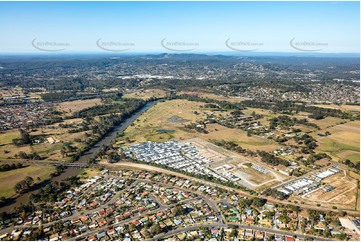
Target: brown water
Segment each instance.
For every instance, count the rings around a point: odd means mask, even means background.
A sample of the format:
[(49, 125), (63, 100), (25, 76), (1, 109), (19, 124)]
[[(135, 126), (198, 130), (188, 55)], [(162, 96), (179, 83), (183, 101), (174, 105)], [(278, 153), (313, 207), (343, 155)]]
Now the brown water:
[[(87, 163), (90, 159), (94, 157), (101, 147), (110, 143), (116, 137), (117, 133), (123, 131), (135, 120), (144, 112), (156, 104), (159, 101), (151, 101), (146, 104), (138, 111), (128, 118), (118, 126), (116, 127), (99, 141), (88, 151), (83, 154), (78, 160), (77, 163)], [(78, 175), (82, 169), (80, 168), (69, 167), (65, 169), (63, 173), (58, 176), (54, 177), (49, 180), (42, 183), (34, 187), (29, 191), (19, 196), (12, 201), (10, 201), (1, 207), (0, 208), (0, 212), (10, 212), (14, 208), (28, 203), (30, 194), (35, 193), (42, 188), (53, 181), (60, 181), (64, 180), (69, 177)]]

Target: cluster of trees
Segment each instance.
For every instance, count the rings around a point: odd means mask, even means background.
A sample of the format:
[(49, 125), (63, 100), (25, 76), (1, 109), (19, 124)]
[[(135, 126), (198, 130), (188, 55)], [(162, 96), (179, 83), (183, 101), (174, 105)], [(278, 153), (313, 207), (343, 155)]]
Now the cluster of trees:
[(243, 148), (233, 141), (218, 140), (214, 140), (213, 142), (215, 145), (223, 147), (229, 150), (235, 151), (239, 153), (246, 153), (247, 151), (247, 149), (243, 149)]
[(263, 192), (262, 195), (269, 196), (282, 200), (287, 199), (289, 196), (284, 193), (279, 191), (275, 189), (268, 188), (268, 189)]
[(19, 129), (20, 137), (21, 138), (16, 138), (12, 140), (13, 144), (17, 146), (28, 144), (32, 144), (32, 140), (31, 135), (27, 131), (23, 129)]
[(57, 182), (59, 181), (54, 181), (44, 187), (37, 192), (31, 194), (29, 200), (34, 203), (43, 202), (41, 201), (51, 202), (55, 202), (62, 198), (63, 194), (63, 192), (67, 190), (72, 186), (77, 186), (82, 184), (79, 177), (75, 176), (73, 176), (68, 178), (63, 181)]
[(264, 206), (266, 204), (267, 200), (268, 199), (265, 199), (257, 197), (252, 197), (254, 198), (240, 198), (238, 202), (241, 207), (250, 207), (252, 205), (259, 208)]
[(359, 173), (360, 171), (360, 161), (355, 162), (355, 163), (351, 161), (348, 159), (345, 160), (341, 162), (351, 168), (356, 169)]
[(276, 157), (276, 156), (265, 151), (258, 151), (257, 154), (261, 157), (261, 161), (266, 163), (269, 164), (276, 166), (280, 164), (285, 166), (289, 166), (289, 162), (279, 157)]
[(317, 146), (317, 141), (311, 136), (307, 134), (303, 134), (302, 136), (296, 136), (295, 135), (294, 140), (299, 143), (297, 144), (302, 144), (302, 143), (306, 146), (302, 148), (302, 152), (305, 154), (307, 154), (312, 153), (312, 149), (313, 151), (318, 145)]
[(306, 119), (298, 119), (294, 117), (292, 118), (287, 115), (280, 115), (280, 116), (270, 119), (270, 129), (274, 130), (275, 128), (279, 126), (284, 129), (288, 129), (288, 128), (298, 124), (300, 124), (313, 127), (319, 129), (321, 128), (316, 124), (308, 122), (308, 120)]
[(83, 99), (89, 99), (98, 97), (100, 95), (93, 93), (79, 93), (76, 91), (64, 91), (64, 90), (60, 92), (51, 92), (40, 94), (43, 100), (47, 102), (56, 102), (67, 101)]
[(199, 124), (195, 123), (191, 123), (184, 126), (184, 127), (188, 129), (193, 129), (200, 133), (208, 134), (207, 133), (209, 132), (204, 128), (206, 128), (206, 124), (203, 123)]
[(18, 154), (15, 155), (15, 158), (27, 159), (36, 160), (40, 160), (42, 159), (40, 155), (35, 152), (33, 152), (29, 154), (27, 154), (27, 153), (23, 151), (19, 151)]
[(325, 153), (318, 153), (316, 154), (311, 154), (306, 160), (304, 159), (300, 159), (303, 163), (305, 166), (312, 165), (318, 160), (320, 160), (326, 158), (330, 160), (331, 160), (331, 157)]
[(108, 162), (111, 163), (115, 163), (120, 161), (121, 160), (121, 156), (115, 151), (114, 151), (109, 154), (108, 155)]
[(23, 164), (19, 163), (15, 163), (11, 164), (8, 164), (0, 165), (0, 172), (13, 170), (16, 169), (23, 168), (24, 166)]
[(30, 189), (34, 183), (34, 179), (32, 177), (28, 176), (26, 178), (21, 181), (17, 183), (16, 183), (15, 187), (15, 191), (18, 193), (21, 193), (25, 191), (26, 190)]

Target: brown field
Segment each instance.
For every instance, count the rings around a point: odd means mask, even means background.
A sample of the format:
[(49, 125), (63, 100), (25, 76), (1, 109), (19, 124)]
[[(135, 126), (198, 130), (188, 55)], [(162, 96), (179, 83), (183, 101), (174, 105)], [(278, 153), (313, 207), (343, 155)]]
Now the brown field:
[(346, 121), (340, 118), (332, 117), (326, 117), (326, 118), (319, 120), (309, 119), (309, 122), (317, 124), (321, 129), (325, 129), (331, 126), (339, 125), (340, 123)]
[(163, 90), (157, 89), (147, 89), (145, 90), (141, 90), (136, 92), (130, 93), (125, 94), (124, 97), (127, 98), (137, 98), (147, 100), (145, 99), (154, 98), (160, 98), (165, 97), (167, 96), (167, 92)]
[[(206, 109), (201, 108), (205, 103), (197, 102), (192, 102), (185, 100), (170, 100), (172, 101), (161, 102), (157, 104), (142, 115), (134, 122), (134, 126), (130, 126), (125, 131), (125, 135), (135, 142), (154, 141), (159, 142), (166, 141), (171, 139), (180, 140), (195, 138), (201, 138), (205, 140), (218, 140), (235, 141), (244, 148), (255, 150), (265, 150), (270, 151), (281, 147), (276, 142), (267, 139), (254, 136), (248, 137), (245, 131), (238, 129), (232, 129), (216, 124), (211, 124), (207, 125), (208, 134), (200, 133), (194, 130), (185, 129), (183, 125), (205, 119), (204, 111), (210, 111)], [(185, 122), (170, 122), (169, 119), (174, 116), (181, 118)], [(156, 130), (171, 130), (172, 132), (159, 134)], [(198, 112), (198, 115), (194, 114), (194, 110)]]
[(344, 124), (340, 124), (322, 131), (330, 131), (331, 135), (323, 137), (319, 137), (316, 132), (311, 135), (316, 138), (319, 146), (316, 149), (317, 152), (326, 152), (332, 157), (337, 160), (342, 159), (340, 160), (349, 159), (353, 161), (361, 160), (359, 157), (360, 153), (360, 121), (354, 121)]
[(101, 100), (98, 98), (94, 98), (96, 99), (79, 100), (73, 101), (63, 102), (59, 104), (59, 108), (68, 114), (72, 114), (81, 110), (87, 108), (97, 105), (101, 104)]
[(3, 196), (7, 198), (12, 196), (16, 194), (14, 188), (17, 182), (21, 181), (22, 180), (27, 176), (29, 176), (33, 178), (35, 182), (39, 182), (38, 177), (40, 178), (40, 181), (42, 181), (50, 178), (50, 173), (51, 173), (55, 172), (55, 168), (54, 166), (42, 165), (32, 165), (27, 167), (13, 170), (4, 172), (0, 172), (0, 197)]
[(331, 206), (335, 206), (339, 208), (350, 209), (355, 209), (356, 203), (357, 180), (349, 176), (343, 172), (338, 174), (334, 175), (322, 180), (322, 182), (335, 187), (335, 189), (328, 192), (324, 192), (321, 188), (309, 194), (309, 196), (303, 196), (304, 199), (311, 201), (320, 203), (323, 205)]
[(339, 109), (343, 111), (355, 111), (360, 112), (360, 105), (340, 105), (332, 104), (326, 105), (328, 104), (321, 104), (317, 105), (312, 105), (314, 106), (323, 108), (338, 109)]

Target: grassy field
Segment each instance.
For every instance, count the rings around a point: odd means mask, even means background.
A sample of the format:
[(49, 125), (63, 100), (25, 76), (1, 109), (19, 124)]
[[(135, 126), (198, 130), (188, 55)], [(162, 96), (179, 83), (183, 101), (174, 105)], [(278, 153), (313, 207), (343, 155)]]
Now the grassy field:
[[(219, 140), (234, 141), (243, 147), (253, 150), (265, 150), (270, 151), (281, 147), (278, 144), (271, 140), (254, 136), (248, 137), (245, 131), (238, 129), (232, 129), (216, 124), (211, 124), (207, 125), (208, 134), (200, 133), (193, 130), (185, 129), (184, 125), (195, 121), (204, 119), (205, 117), (204, 111), (210, 111), (206, 109), (201, 108), (205, 103), (197, 102), (193, 102), (185, 100), (170, 100), (172, 101), (161, 102), (156, 105), (140, 116), (133, 126), (128, 127), (125, 131), (125, 135), (135, 142), (154, 141), (166, 141), (171, 139), (180, 140), (195, 138), (199, 138), (210, 141), (211, 140)], [(169, 119), (175, 116), (185, 121), (183, 122), (170, 122)], [(167, 130), (167, 133), (159, 133), (160, 130)], [(194, 110), (199, 113), (195, 115)]]
[(330, 104), (328, 105), (324, 104), (321, 104), (317, 105), (312, 105), (314, 106), (324, 108), (339, 109), (343, 111), (355, 111), (360, 112), (360, 106), (358, 105), (342, 105)]
[(309, 118), (309, 122), (317, 124), (321, 129), (325, 129), (332, 126), (338, 125), (342, 122), (345, 122), (345, 120), (340, 118), (332, 117), (326, 117), (326, 118), (318, 120), (310, 119)]
[[(171, 138), (182, 139), (187, 139), (196, 135), (196, 132), (189, 132), (184, 129), (184, 125), (194, 122), (198, 119), (206, 118), (204, 114), (197, 115), (192, 112), (195, 111), (202, 112), (201, 107), (204, 103), (196, 102), (192, 102), (185, 100), (170, 100), (172, 101), (160, 102), (148, 110), (135, 121), (133, 126), (128, 127), (125, 131), (125, 135), (136, 142), (143, 142), (148, 140), (157, 141), (165, 141)], [(172, 122), (168, 120), (175, 116), (179, 119), (183, 119), (184, 122)], [(174, 130), (174, 132), (159, 134), (156, 130)]]
[(65, 102), (60, 103), (59, 106), (60, 109), (68, 114), (72, 114), (81, 110), (87, 108), (97, 105), (101, 104), (101, 100), (98, 98), (94, 99), (80, 100)]
[(349, 159), (352, 161), (355, 161), (359, 160), (360, 150), (360, 121), (353, 121), (345, 124), (337, 125), (333, 127), (324, 130), (330, 131), (331, 135), (323, 137), (318, 137), (316, 133), (312, 135), (318, 140), (319, 147), (315, 148), (317, 152), (327, 152), (331, 156), (337, 160), (342, 159), (340, 160)]
[[(21, 181), (22, 180), (27, 176), (29, 176), (33, 178), (35, 182), (40, 182), (44, 180), (49, 179), (51, 173), (55, 172), (55, 167), (46, 165), (32, 165), (27, 167), (13, 170), (4, 172), (0, 172), (0, 197), (3, 196), (7, 198), (12, 196), (16, 194), (14, 188), (17, 182)], [(40, 177), (40, 181), (36, 178)]]
[(130, 93), (125, 94), (124, 97), (127, 98), (134, 98), (143, 99), (145, 100), (153, 97), (158, 98), (165, 97), (167, 94), (167, 92), (163, 90), (157, 89), (148, 89), (146, 90), (141, 90), (136, 92)]

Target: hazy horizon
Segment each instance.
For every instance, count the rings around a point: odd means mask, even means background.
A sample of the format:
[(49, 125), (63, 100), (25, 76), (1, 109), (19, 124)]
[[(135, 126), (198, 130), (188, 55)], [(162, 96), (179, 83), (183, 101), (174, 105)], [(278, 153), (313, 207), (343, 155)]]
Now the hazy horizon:
[(232, 54), (267, 53), (330, 53), (335, 54), (360, 53), (359, 2), (0, 2), (0, 54), (55, 53), (137, 53), (227, 53)]

